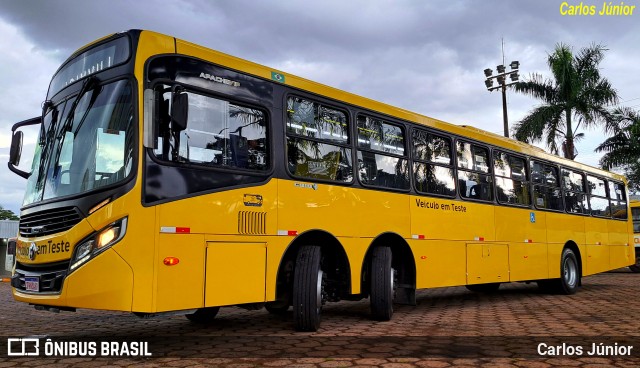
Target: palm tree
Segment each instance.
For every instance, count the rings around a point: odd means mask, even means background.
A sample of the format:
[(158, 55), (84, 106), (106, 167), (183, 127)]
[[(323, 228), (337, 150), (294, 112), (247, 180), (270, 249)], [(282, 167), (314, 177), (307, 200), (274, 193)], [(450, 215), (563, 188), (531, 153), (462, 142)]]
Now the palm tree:
[(558, 143), (561, 142), (564, 157), (574, 160), (574, 141), (580, 136), (577, 132), (580, 126), (589, 127), (605, 122), (608, 116), (607, 106), (617, 103), (618, 99), (617, 93), (608, 80), (600, 76), (599, 65), (604, 57), (605, 48), (599, 45), (594, 45), (581, 49), (577, 55), (573, 55), (571, 48), (564, 44), (558, 44), (553, 52), (548, 57), (548, 64), (554, 79), (545, 79), (539, 74), (533, 74), (526, 80), (515, 84), (515, 90), (541, 100), (542, 104), (536, 107), (522, 120), (515, 125), (513, 130), (516, 139), (527, 142), (535, 142), (544, 139), (551, 152), (558, 155)]
[(623, 107), (615, 109), (612, 113), (607, 126), (612, 135), (596, 148), (596, 152), (606, 152), (600, 160), (600, 165), (605, 169), (609, 170), (613, 168), (622, 168), (629, 180), (629, 186), (632, 191), (640, 191), (640, 113), (635, 110)]

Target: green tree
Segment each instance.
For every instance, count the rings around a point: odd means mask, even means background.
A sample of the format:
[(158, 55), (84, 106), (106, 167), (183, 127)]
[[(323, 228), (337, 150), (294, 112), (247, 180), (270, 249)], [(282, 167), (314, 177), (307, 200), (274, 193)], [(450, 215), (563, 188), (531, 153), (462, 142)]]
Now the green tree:
[(11, 210), (7, 210), (2, 207), (2, 205), (0, 205), (0, 220), (19, 220), (19, 217), (14, 214)]
[(607, 125), (608, 130), (613, 134), (595, 149), (596, 152), (605, 153), (600, 160), (600, 164), (604, 169), (609, 170), (616, 168), (621, 168), (629, 180), (629, 187), (631, 191), (640, 192), (640, 112), (629, 108), (617, 108), (612, 113)]
[(536, 107), (524, 118), (513, 126), (514, 136), (519, 140), (527, 142), (536, 142), (544, 139), (551, 153), (559, 154), (559, 142), (565, 158), (574, 159), (574, 147), (575, 139), (580, 137), (578, 131), (580, 127), (589, 127), (604, 123), (608, 117), (607, 107), (618, 102), (617, 93), (608, 80), (600, 75), (599, 65), (604, 57), (605, 48), (595, 44), (580, 50), (577, 55), (573, 55), (572, 49), (564, 44), (558, 44), (548, 58), (548, 64), (554, 79), (545, 79), (541, 74), (531, 74), (528, 79), (515, 84), (515, 90), (541, 100), (542, 104)]

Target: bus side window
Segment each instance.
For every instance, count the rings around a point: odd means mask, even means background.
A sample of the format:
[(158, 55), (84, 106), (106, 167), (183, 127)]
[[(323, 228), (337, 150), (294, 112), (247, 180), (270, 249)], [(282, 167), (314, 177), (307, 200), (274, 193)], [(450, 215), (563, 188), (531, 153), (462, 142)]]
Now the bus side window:
[(557, 168), (537, 161), (531, 161), (531, 173), (533, 184), (534, 204), (536, 208), (560, 211), (564, 208), (562, 200), (562, 192), (559, 184)]
[(375, 118), (361, 114), (357, 116), (358, 168), (359, 179), (364, 185), (368, 185), (403, 190), (410, 190), (409, 169), (408, 160), (406, 156), (405, 147), (404, 129), (400, 126)]
[(585, 179), (584, 174), (572, 170), (562, 169), (562, 175), (563, 187), (565, 195), (565, 207), (567, 212), (582, 214), (589, 214), (589, 206), (587, 202), (587, 198), (585, 184)]
[(451, 145), (451, 138), (430, 133), (420, 129), (413, 129), (413, 148), (414, 163), (413, 172), (416, 191), (423, 193), (440, 195), (454, 197), (456, 192), (455, 177), (452, 164)]
[[(609, 181), (609, 196), (611, 203), (612, 210), (611, 208), (612, 217), (618, 219), (626, 220), (628, 218), (627, 207), (627, 202), (625, 189), (624, 184), (616, 182)], [(635, 211), (639, 208), (634, 208)]]
[(610, 210), (611, 208), (609, 200), (607, 197), (607, 186), (604, 180), (587, 174), (587, 182), (589, 197), (589, 204), (592, 216), (607, 217), (611, 216)]
[(294, 176), (312, 179), (349, 183), (353, 181), (353, 168), (347, 116), (343, 111), (325, 106), (319, 103), (298, 97), (287, 97), (287, 153), (288, 171)]
[(456, 145), (456, 156), (458, 160), (458, 181), (460, 189), (460, 195), (464, 198), (486, 201), (493, 201), (493, 185), (491, 173), (488, 165), (489, 149), (468, 142), (458, 141)]
[(525, 166), (525, 159), (513, 156), (503, 152), (494, 151), (494, 171), (496, 183), (498, 201), (503, 204), (530, 206), (530, 195)]

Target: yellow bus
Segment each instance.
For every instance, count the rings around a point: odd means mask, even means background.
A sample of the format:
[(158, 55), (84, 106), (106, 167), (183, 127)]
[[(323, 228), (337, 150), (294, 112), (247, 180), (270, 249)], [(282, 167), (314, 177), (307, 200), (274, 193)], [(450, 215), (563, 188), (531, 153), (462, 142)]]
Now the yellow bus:
[(636, 273), (640, 273), (640, 200), (631, 200), (630, 203), (633, 225), (634, 240), (635, 252), (635, 264), (628, 267), (630, 270)]
[[(537, 281), (544, 289), (566, 294), (575, 293), (583, 276), (630, 265), (635, 261), (625, 177), (547, 154), (538, 148), (467, 126), (457, 126), (371, 100), (158, 33), (134, 30), (105, 37), (76, 51), (53, 76), (41, 116), (14, 125), (9, 167), (28, 180), (21, 216), (16, 261), (12, 279), (13, 297), (41, 309), (55, 311), (85, 308), (133, 312), (142, 316), (179, 311), (195, 322), (211, 322), (221, 306), (266, 307), (270, 313), (286, 313), (292, 306), (295, 329), (306, 331), (318, 330), (323, 305), (331, 301), (369, 299), (373, 319), (390, 320), (395, 304), (416, 304), (416, 289), (466, 285), (471, 291), (495, 291), (501, 283)], [(41, 130), (30, 173), (18, 168), (24, 126), (31, 124)]]

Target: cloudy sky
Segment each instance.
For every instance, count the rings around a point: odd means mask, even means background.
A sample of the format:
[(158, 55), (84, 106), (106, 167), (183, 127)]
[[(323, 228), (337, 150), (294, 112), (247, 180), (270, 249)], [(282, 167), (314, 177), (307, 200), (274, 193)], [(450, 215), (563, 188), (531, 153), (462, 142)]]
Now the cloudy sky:
[[(631, 16), (563, 16), (560, 12), (562, 0), (496, 0), (474, 1), (450, 0), (327, 0), (317, 1), (297, 0), (281, 1), (231, 0), (121, 0), (99, 1), (73, 0), (0, 0), (0, 162), (0, 205), (19, 213), (26, 181), (10, 172), (6, 166), (12, 123), (39, 115), (51, 76), (68, 55), (85, 44), (110, 33), (133, 28), (148, 29), (171, 35), (345, 90), (456, 124), (469, 124), (502, 135), (502, 99), (498, 92), (489, 93), (485, 88), (483, 70), (502, 63), (501, 43), (504, 38), (505, 61), (520, 60), (522, 74), (537, 73), (547, 75), (546, 57), (560, 41), (578, 49), (596, 42), (608, 48), (601, 70), (619, 92), (622, 105), (640, 108), (640, 75), (637, 71), (640, 52), (640, 0), (628, 0), (623, 3), (636, 7)], [(578, 144), (578, 160), (596, 166), (599, 157), (592, 149), (605, 138), (600, 130), (585, 131), (587, 138)], [(508, 105), (510, 123), (519, 121), (538, 103), (535, 99), (509, 92)], [(582, 0), (583, 5), (602, 8), (602, 1)], [(33, 144), (27, 144), (24, 155), (32, 155)], [(574, 0), (569, 5), (581, 4)]]

